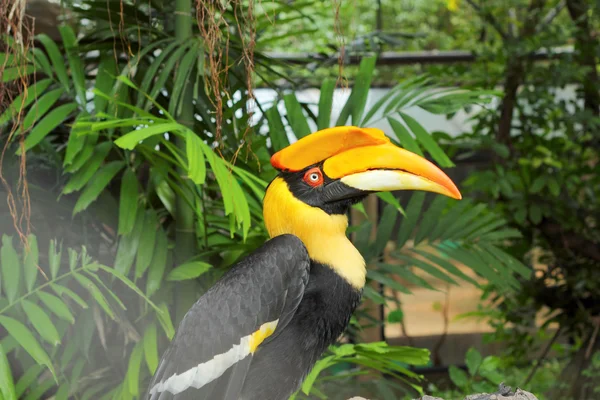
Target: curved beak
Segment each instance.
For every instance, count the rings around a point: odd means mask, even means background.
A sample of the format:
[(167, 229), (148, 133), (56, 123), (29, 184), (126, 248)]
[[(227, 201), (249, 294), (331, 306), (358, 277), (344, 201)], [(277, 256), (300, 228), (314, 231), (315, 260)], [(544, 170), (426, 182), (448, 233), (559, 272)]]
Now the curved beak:
[(456, 199), (461, 199), (462, 197), (457, 187), (447, 175), (435, 165), (424, 158), (390, 143), (377, 145), (356, 147), (337, 154), (325, 160), (323, 167), (325, 174), (332, 179), (338, 179), (345, 185), (358, 190), (373, 192), (403, 190), (420, 190), (438, 193)]
[(422, 157), (392, 144), (383, 131), (373, 128), (363, 128), (351, 126), (344, 126), (325, 129), (304, 137), (293, 144), (272, 155), (271, 164), (280, 171), (296, 172), (325, 160), (323, 166), (324, 173), (335, 181), (327, 185), (326, 200), (331, 201), (363, 195), (368, 192), (403, 190), (423, 190), (442, 194), (455, 199), (462, 199), (461, 194), (449, 177), (435, 165)]

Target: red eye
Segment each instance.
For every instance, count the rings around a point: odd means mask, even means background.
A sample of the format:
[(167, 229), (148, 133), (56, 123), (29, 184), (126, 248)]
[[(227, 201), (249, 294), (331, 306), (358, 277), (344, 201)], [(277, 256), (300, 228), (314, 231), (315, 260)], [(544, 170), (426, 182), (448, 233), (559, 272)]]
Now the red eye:
[(322, 173), (318, 167), (316, 167), (309, 170), (305, 173), (304, 178), (303, 178), (305, 182), (314, 187), (315, 187), (319, 186), (323, 184), (323, 177)]

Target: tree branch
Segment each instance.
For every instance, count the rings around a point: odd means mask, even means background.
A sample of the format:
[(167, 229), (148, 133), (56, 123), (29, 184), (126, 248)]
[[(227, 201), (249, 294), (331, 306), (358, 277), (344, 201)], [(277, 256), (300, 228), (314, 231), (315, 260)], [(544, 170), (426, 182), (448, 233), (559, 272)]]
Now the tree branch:
[(588, 110), (595, 116), (600, 116), (600, 81), (597, 70), (597, 61), (596, 57), (598, 46), (598, 41), (593, 36), (592, 32), (593, 28), (590, 23), (587, 12), (589, 7), (585, 0), (567, 0), (566, 4), (572, 20), (578, 29), (575, 37), (576, 41), (575, 48), (576, 49), (575, 56), (579, 65), (587, 68), (587, 72), (581, 83), (584, 96), (584, 107)]
[(540, 32), (554, 20), (566, 6), (566, 2), (565, 0), (561, 0), (555, 7), (550, 10), (540, 22), (536, 28), (536, 32)]
[(542, 11), (546, 3), (546, 0), (532, 0), (528, 8), (526, 15), (520, 34), (520, 39), (528, 38), (529, 37), (536, 33), (538, 27), (541, 19)]
[(493, 27), (504, 40), (510, 39), (512, 37), (508, 33), (504, 31), (501, 26), (491, 13), (485, 11), (477, 4), (472, 0), (466, 0), (469, 5), (477, 12), (481, 15), (481, 17)]

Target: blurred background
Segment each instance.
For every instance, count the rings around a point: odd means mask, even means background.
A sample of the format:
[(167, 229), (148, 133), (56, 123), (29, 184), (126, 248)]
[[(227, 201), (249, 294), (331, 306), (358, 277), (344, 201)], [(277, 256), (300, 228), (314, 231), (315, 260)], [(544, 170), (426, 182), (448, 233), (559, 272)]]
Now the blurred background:
[(454, 400), (472, 393), (496, 391), (500, 382), (528, 390), (541, 399), (583, 400), (600, 398), (600, 78), (600, 3), (593, 0), (173, 0), (0, 0), (0, 136), (3, 149), (0, 170), (0, 399), (141, 399), (162, 353), (187, 309), (233, 264), (268, 238), (262, 219), (262, 196), (275, 171), (269, 164), (270, 155), (311, 132), (336, 125), (379, 127), (396, 143), (433, 161), (447, 172), (464, 194), (461, 202), (418, 192), (375, 194), (351, 209), (349, 235), (368, 263), (368, 282), (361, 305), (344, 336), (316, 364), (295, 399), (345, 399), (359, 394), (370, 399), (409, 399), (428, 394)]

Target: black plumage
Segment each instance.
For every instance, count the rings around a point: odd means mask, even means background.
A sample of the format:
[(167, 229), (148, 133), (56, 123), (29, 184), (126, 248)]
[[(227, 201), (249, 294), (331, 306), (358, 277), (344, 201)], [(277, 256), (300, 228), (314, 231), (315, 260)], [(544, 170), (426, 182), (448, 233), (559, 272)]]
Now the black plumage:
[(169, 392), (155, 393), (146, 397), (152, 400), (214, 399), (273, 400), (286, 399), (296, 390), (324, 350), (341, 335), (360, 299), (360, 293), (330, 268), (310, 260), (302, 242), (293, 235), (281, 235), (271, 240), (234, 267), (190, 309), (182, 321), (175, 338), (165, 353), (149, 388), (175, 374), (180, 374), (227, 351), (243, 337), (256, 331), (263, 323), (279, 319), (276, 331), (260, 345), (255, 353), (236, 363), (220, 377), (198, 389), (192, 387), (174, 395)]

